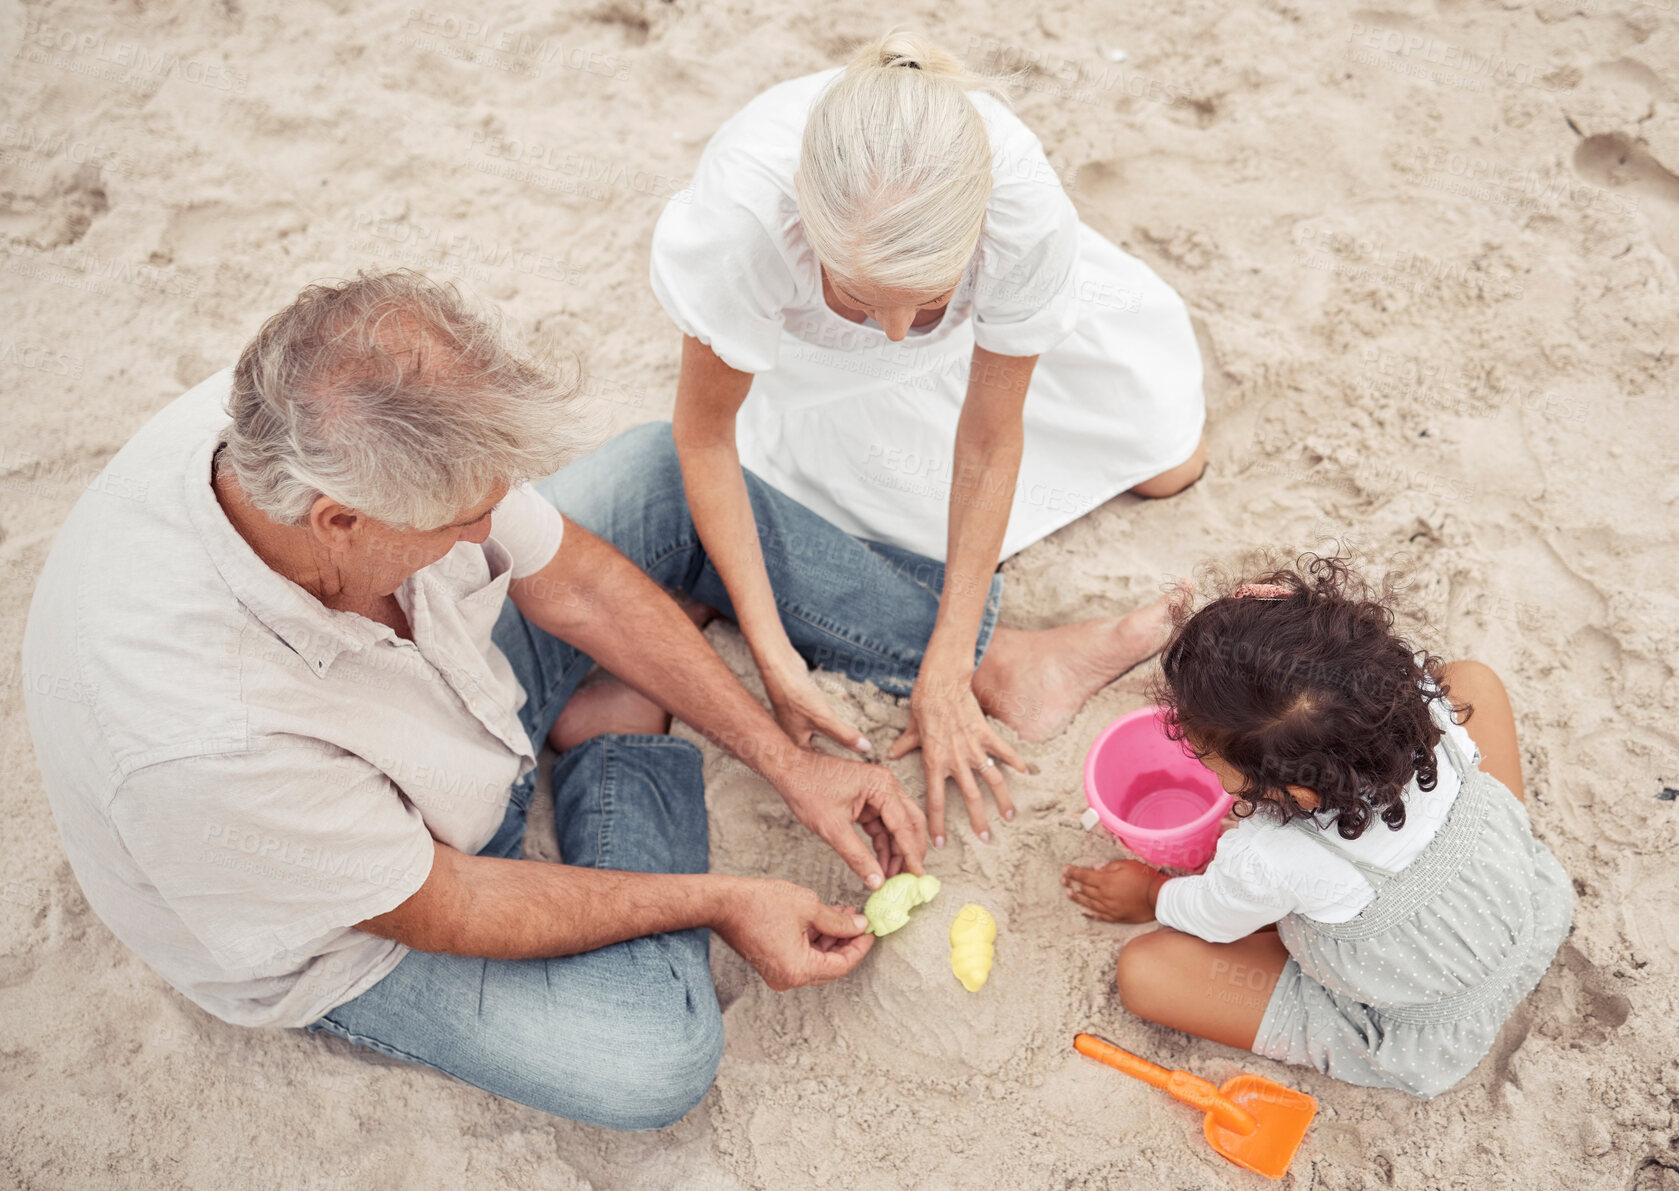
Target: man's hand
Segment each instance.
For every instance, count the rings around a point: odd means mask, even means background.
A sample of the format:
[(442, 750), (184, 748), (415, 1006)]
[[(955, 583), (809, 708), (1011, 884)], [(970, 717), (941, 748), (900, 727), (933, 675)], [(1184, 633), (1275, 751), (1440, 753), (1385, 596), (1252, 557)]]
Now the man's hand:
[(713, 929), (757, 971), (771, 989), (781, 991), (800, 986), (827, 984), (849, 973), (873, 947), (874, 935), (864, 933), (868, 921), (852, 907), (826, 906), (811, 890), (780, 880), (742, 879), (727, 911), (713, 923)]
[[(870, 889), (878, 889), (886, 877), (908, 870), (920, 876), (927, 846), (926, 819), (893, 775), (881, 766), (795, 749), (788, 765), (771, 778), (798, 819), (830, 845)], [(873, 854), (853, 827), (860, 825), (873, 843)]]
[(707, 874), (639, 873), (469, 855), (434, 841), (432, 866), (420, 889), (391, 911), (357, 924), (360, 930), (421, 950), (496, 959), (526, 959), (570, 955), (653, 934), (707, 926), (716, 931), (776, 989), (830, 982), (849, 972), (873, 946), (874, 937), (862, 933), (868, 922), (851, 907), (827, 907), (812, 891), (783, 881)]
[(1168, 879), (1164, 874), (1137, 860), (1112, 860), (1097, 869), (1069, 865), (1064, 868), (1062, 882), (1067, 889), (1069, 898), (1085, 908), (1087, 917), (1103, 921), (1121, 923), (1140, 923), (1154, 920), (1159, 887)]

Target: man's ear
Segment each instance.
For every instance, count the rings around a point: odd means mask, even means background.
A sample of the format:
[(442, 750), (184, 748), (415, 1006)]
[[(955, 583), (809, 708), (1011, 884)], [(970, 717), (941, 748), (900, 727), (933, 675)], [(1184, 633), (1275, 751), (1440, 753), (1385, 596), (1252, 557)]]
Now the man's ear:
[(324, 495), (317, 498), (310, 509), (307, 523), (311, 533), (318, 543), (328, 550), (335, 553), (346, 551), (360, 519), (359, 514)]
[(1287, 789), (1288, 794), (1300, 807), (1308, 811), (1315, 811), (1321, 806), (1321, 798), (1314, 790), (1300, 785), (1289, 785)]

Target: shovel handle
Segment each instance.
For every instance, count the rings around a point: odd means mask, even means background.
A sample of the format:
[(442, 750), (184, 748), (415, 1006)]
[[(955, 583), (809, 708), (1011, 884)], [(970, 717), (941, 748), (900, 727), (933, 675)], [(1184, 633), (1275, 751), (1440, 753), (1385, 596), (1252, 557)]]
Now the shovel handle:
[(1252, 1135), (1258, 1123), (1250, 1114), (1227, 1098), (1211, 1083), (1188, 1072), (1167, 1069), (1124, 1050), (1094, 1035), (1082, 1033), (1075, 1036), (1074, 1046), (1080, 1053), (1164, 1091), (1179, 1101), (1210, 1115), (1225, 1129), (1243, 1136)]
[(1160, 1089), (1166, 1089), (1171, 1078), (1171, 1071), (1122, 1049), (1103, 1039), (1087, 1033), (1080, 1033), (1075, 1036), (1075, 1049), (1086, 1056)]

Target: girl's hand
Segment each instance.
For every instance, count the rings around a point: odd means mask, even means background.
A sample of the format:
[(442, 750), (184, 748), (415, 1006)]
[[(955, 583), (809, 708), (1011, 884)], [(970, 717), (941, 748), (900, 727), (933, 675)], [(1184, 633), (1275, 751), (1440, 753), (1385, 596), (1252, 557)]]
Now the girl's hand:
[(1063, 869), (1062, 883), (1068, 890), (1068, 897), (1086, 909), (1086, 917), (1102, 921), (1120, 923), (1140, 923), (1153, 920), (1158, 887), (1167, 879), (1164, 874), (1137, 860), (1122, 859), (1111, 861), (1095, 869), (1069, 865)]
[(992, 730), (972, 690), (972, 672), (947, 674), (924, 664), (911, 697), (911, 724), (887, 752), (888, 760), (896, 760), (919, 746), (923, 754), (927, 815), (934, 846), (944, 845), (945, 779), (955, 779), (966, 804), (973, 830), (982, 841), (990, 841), (989, 827), (975, 772), (984, 777), (1005, 820), (1013, 819), (1014, 807), (996, 758), (1020, 773), (1026, 772), (1025, 762)]
[(767, 666), (760, 663), (760, 671), (778, 723), (799, 747), (809, 749), (813, 735), (819, 731), (844, 747), (863, 754), (870, 751), (870, 743), (859, 730), (836, 712), (811, 678), (803, 659), (789, 645), (787, 651), (777, 662)]

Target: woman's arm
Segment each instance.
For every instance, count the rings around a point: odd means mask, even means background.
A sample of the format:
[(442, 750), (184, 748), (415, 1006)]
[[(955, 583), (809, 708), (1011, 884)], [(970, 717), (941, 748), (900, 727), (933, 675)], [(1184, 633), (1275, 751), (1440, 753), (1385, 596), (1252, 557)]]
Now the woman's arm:
[(974, 772), (984, 775), (1005, 818), (1013, 818), (1013, 807), (1002, 773), (986, 760), (996, 756), (1020, 772), (1025, 764), (991, 729), (972, 690), (976, 645), (991, 581), (1007, 529), (1023, 447), (1023, 406), (1037, 357), (1006, 357), (976, 346), (956, 435), (949, 503), (945, 580), (938, 615), (912, 698), (912, 724), (888, 754), (892, 759), (920, 746), (927, 785), (927, 811), (935, 844), (943, 846), (945, 778), (955, 779), (967, 805), (974, 832), (988, 839), (988, 825)]
[(975, 346), (969, 383), (957, 428), (948, 515), (948, 538), (945, 583), (937, 620), (924, 663), (951, 671), (965, 668), (971, 676), (979, 628), (1011, 512), (1023, 447), (1023, 405), (1037, 357), (1003, 357)]
[(812, 730), (819, 730), (847, 747), (866, 752), (869, 744), (859, 731), (834, 713), (809, 678), (804, 661), (794, 649), (781, 622), (766, 568), (736, 445), (736, 416), (752, 384), (752, 374), (730, 368), (710, 347), (691, 336), (685, 336), (672, 431), (682, 471), (685, 490), (697, 532), (733, 601), (736, 620), (751, 650), (782, 727), (800, 744), (808, 744)]

